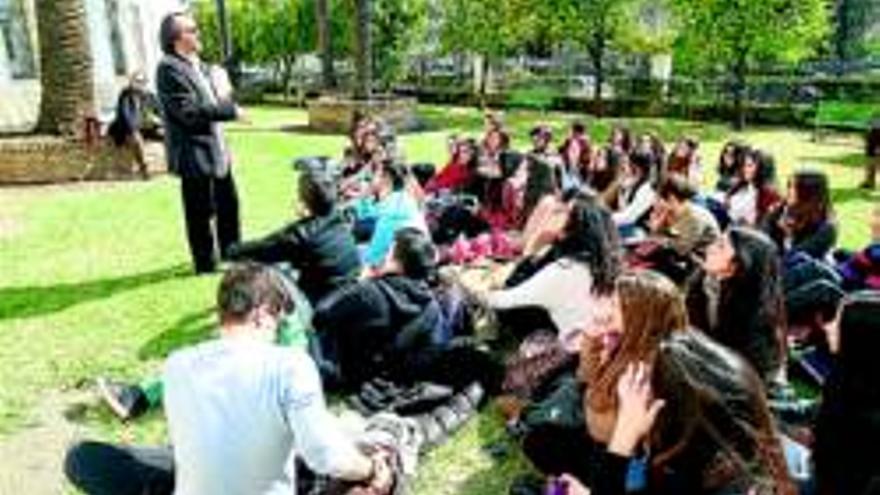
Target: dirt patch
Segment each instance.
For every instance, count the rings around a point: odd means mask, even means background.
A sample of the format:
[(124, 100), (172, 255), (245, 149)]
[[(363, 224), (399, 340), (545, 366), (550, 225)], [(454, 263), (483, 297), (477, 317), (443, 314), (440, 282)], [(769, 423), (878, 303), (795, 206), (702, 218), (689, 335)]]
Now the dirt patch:
[(67, 420), (63, 414), (72, 404), (81, 403), (85, 396), (80, 392), (68, 394), (54, 393), (49, 395), (34, 410), (34, 414), (26, 427), (0, 442), (0, 494), (56, 495), (65, 492), (66, 483), (62, 469), (64, 454), (71, 443), (78, 438), (82, 427)]
[(12, 238), (20, 232), (21, 228), (20, 223), (15, 219), (11, 217), (7, 216), (0, 215), (0, 239), (5, 239)]
[(17, 214), (16, 215), (15, 199), (7, 195), (0, 195), (0, 240), (12, 238), (22, 230), (22, 226)]

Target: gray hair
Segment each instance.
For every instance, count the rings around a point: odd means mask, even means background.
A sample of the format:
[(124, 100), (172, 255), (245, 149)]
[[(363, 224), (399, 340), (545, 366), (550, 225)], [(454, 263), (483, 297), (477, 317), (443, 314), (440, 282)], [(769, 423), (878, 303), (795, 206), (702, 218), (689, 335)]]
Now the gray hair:
[(174, 43), (179, 39), (181, 33), (176, 19), (181, 16), (187, 15), (187, 13), (183, 11), (175, 11), (165, 16), (160, 24), (159, 37), (160, 45), (162, 52), (168, 55), (171, 55), (175, 53)]

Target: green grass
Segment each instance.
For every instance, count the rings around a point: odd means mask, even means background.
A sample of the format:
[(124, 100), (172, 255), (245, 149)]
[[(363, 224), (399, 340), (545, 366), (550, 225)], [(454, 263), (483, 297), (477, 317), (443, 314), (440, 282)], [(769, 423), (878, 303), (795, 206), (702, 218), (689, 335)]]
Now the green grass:
[[(87, 184), (0, 189), (0, 440), (25, 429), (47, 393), (87, 388), (98, 374), (134, 379), (156, 371), (171, 350), (210, 337), (215, 326), (211, 308), (218, 277), (190, 277), (178, 185), (174, 178), (162, 177), (147, 182)], [(245, 238), (257, 237), (286, 222), (292, 215), (292, 158), (303, 155), (341, 155), (344, 138), (278, 131), (306, 123), (304, 113), (294, 110), (252, 108), (253, 127), (231, 126), (229, 136), (236, 159), (236, 177), (242, 202), (242, 221)], [(855, 188), (861, 176), (861, 149), (858, 140), (840, 137), (817, 144), (809, 141), (809, 133), (782, 129), (758, 129), (736, 135), (724, 126), (653, 119), (626, 120), (636, 131), (653, 130), (670, 140), (684, 133), (701, 138), (705, 167), (711, 170), (723, 140), (733, 136), (761, 146), (776, 155), (781, 178), (803, 163), (826, 169), (831, 178), (838, 215), (842, 222), (842, 246), (857, 248), (868, 240), (869, 204), (879, 199)], [(490, 410), (426, 459), (415, 491), (426, 494), (503, 493), (512, 475), (525, 465), (509, 444), (510, 455), (498, 463), (482, 447), (506, 441), (500, 419)], [(478, 133), (482, 115), (472, 109), (423, 108), (422, 112), (433, 130), (402, 137), (408, 159), (443, 163), (448, 133)], [(80, 423), (89, 436), (113, 440), (164, 442), (166, 433), (160, 413), (124, 428), (93, 402), (65, 410), (68, 419)], [(519, 146), (526, 146), (528, 129), (541, 120), (551, 124), (558, 138), (575, 115), (511, 112), (504, 117)], [(604, 140), (613, 122), (586, 120), (595, 139)]]

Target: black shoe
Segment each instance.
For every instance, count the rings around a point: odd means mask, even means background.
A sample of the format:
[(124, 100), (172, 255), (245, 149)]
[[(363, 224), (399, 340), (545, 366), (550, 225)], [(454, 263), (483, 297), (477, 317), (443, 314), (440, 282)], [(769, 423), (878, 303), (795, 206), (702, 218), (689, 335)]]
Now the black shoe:
[(453, 398), (453, 391), (450, 387), (424, 382), (417, 385), (403, 392), (390, 406), (393, 412), (404, 416), (417, 415), (429, 411)]
[(509, 495), (541, 495), (546, 493), (546, 480), (534, 474), (524, 474), (516, 477), (513, 481), (509, 489)]
[(139, 387), (118, 382), (103, 378), (99, 378), (96, 384), (103, 400), (110, 408), (121, 420), (126, 421), (136, 418), (144, 414), (148, 408), (148, 402), (146, 396)]
[(196, 266), (194, 271), (197, 276), (202, 275), (207, 275), (215, 273), (217, 269), (215, 264), (211, 264), (213, 265)]

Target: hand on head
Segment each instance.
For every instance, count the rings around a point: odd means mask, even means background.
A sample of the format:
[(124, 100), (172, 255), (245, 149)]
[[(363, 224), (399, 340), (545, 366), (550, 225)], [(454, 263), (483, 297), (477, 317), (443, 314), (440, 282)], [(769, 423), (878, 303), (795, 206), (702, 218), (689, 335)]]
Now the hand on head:
[(650, 374), (647, 365), (643, 362), (629, 364), (619, 380), (617, 385), (618, 405), (617, 419), (608, 450), (613, 453), (624, 456), (631, 456), (640, 442), (650, 431), (657, 417), (666, 402), (654, 398), (650, 381)]

